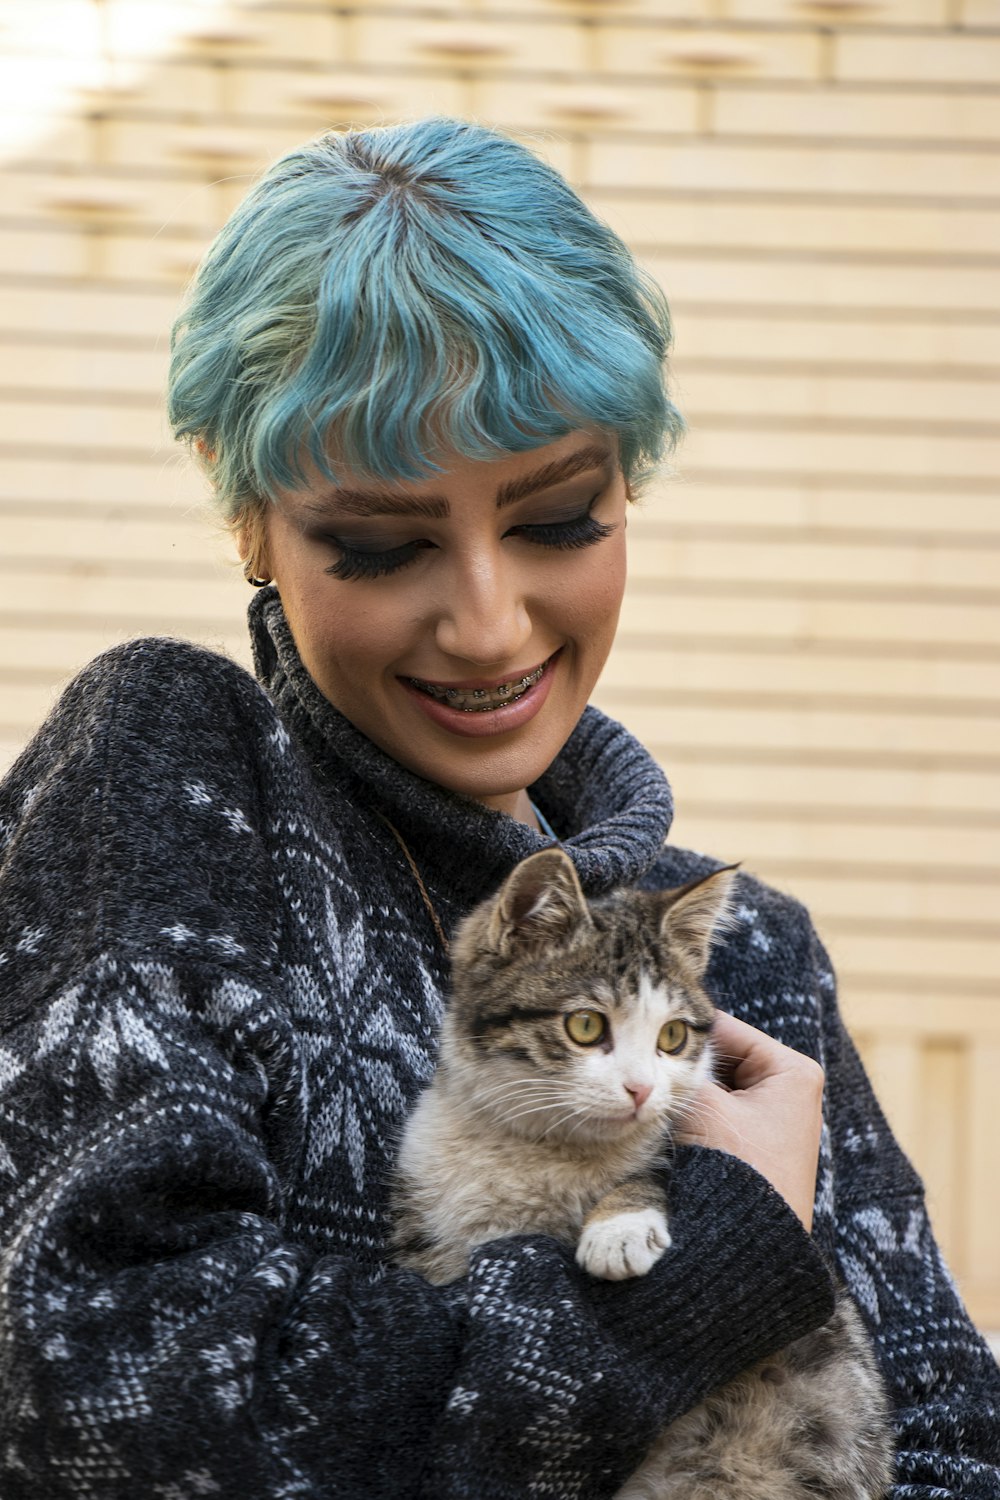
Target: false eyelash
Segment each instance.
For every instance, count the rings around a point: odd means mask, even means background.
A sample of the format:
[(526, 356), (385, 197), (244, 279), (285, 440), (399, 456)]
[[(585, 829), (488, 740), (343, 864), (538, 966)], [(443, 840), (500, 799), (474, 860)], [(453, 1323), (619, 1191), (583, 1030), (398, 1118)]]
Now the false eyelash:
[(519, 533), (538, 544), (565, 549), (581, 548), (603, 540), (614, 532), (616, 526), (598, 521), (588, 513), (571, 521), (546, 525), (535, 525), (518, 528)]
[(336, 545), (342, 554), (336, 562), (325, 569), (326, 573), (341, 580), (349, 580), (359, 578), (374, 578), (394, 573), (412, 561), (419, 549), (412, 544), (382, 552), (364, 552), (353, 550), (337, 540)]
[[(589, 508), (585, 514), (565, 522), (525, 525), (513, 529), (513, 534), (520, 535), (537, 545), (566, 550), (582, 548), (603, 541), (614, 532), (616, 526), (598, 521), (590, 513)], [(400, 547), (379, 552), (354, 550), (332, 537), (341, 554), (340, 558), (325, 570), (328, 575), (344, 580), (384, 576), (396, 572), (411, 562), (422, 548), (420, 543), (408, 543)]]

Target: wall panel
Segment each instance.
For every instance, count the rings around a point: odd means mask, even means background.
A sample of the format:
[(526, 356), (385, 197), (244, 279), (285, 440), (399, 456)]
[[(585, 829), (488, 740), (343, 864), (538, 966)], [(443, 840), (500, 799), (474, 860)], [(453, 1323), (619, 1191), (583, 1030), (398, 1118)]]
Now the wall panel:
[(150, 0), (106, 0), (105, 54), (81, 74), (74, 25), (90, 0), (60, 0), (65, 24), (0, 32), (0, 43), (26, 70), (47, 59), (66, 81), (60, 96), (19, 111), (0, 103), (2, 139), (22, 134), (0, 161), (0, 761), (13, 759), (71, 674), (103, 647), (141, 632), (179, 633), (248, 660), (241, 619), (247, 591), (193, 469), (167, 438), (161, 409), (170, 325), (182, 288), (211, 235), (268, 157), (317, 130), (442, 110), (497, 122), (544, 152), (634, 246), (669, 294), (676, 325), (675, 388), (691, 429), (670, 477), (660, 477), (631, 517), (632, 573), (619, 639), (598, 700), (642, 735), (670, 770), (678, 802), (677, 838), (743, 863), (808, 902), (839, 969), (845, 1011), (898, 1131), (926, 1177), (943, 1241), (977, 1318), (1000, 1328), (1000, 1208), (995, 1182), (1000, 1054), (1000, 513), (996, 500), (1000, 350), (1000, 18), (993, 0), (890, 0), (879, 6), (806, 7), (781, 0), (356, 0), (238, 0), (209, 18), (203, 6), (154, 6), (170, 22), (152, 53), (135, 26)]

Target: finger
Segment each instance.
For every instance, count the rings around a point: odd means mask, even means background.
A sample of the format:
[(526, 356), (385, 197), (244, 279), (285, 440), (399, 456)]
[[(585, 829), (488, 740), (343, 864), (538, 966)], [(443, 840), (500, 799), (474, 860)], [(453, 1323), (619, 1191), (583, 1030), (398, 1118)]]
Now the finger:
[[(748, 1073), (748, 1068), (761, 1034), (754, 1028), (720, 1009), (715, 1016), (712, 1034), (713, 1049), (716, 1057), (716, 1081), (724, 1087), (749, 1087), (752, 1080)], [(760, 1073), (760, 1065), (756, 1062), (750, 1070), (755, 1079)]]
[(790, 1063), (790, 1050), (763, 1032), (719, 1009), (716, 1013), (712, 1036), (713, 1044), (720, 1066), (717, 1072), (718, 1080), (740, 1089), (746, 1089), (785, 1070)]

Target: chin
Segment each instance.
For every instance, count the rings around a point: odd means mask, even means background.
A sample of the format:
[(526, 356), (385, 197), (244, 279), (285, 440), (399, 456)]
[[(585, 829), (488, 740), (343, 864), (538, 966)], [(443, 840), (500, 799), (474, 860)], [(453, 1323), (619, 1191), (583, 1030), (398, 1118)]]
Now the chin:
[(489, 806), (501, 807), (526, 790), (546, 772), (558, 755), (566, 740), (562, 740), (549, 752), (548, 747), (540, 747), (529, 754), (516, 747), (506, 751), (492, 746), (488, 757), (495, 764), (441, 766), (440, 761), (433, 767), (410, 766), (422, 775), (448, 790)]

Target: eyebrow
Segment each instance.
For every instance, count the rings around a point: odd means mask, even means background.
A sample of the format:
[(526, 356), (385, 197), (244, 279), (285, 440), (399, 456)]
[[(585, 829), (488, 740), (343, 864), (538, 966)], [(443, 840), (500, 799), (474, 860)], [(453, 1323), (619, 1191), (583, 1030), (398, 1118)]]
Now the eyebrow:
[[(375, 516), (416, 516), (428, 519), (442, 519), (450, 514), (450, 503), (444, 495), (408, 496), (396, 492), (336, 488), (319, 503), (306, 503), (305, 509), (313, 513), (347, 515), (364, 518)], [(594, 443), (501, 485), (496, 494), (496, 508), (502, 509), (529, 495), (552, 487), (591, 469), (608, 466), (612, 456), (608, 446)]]

